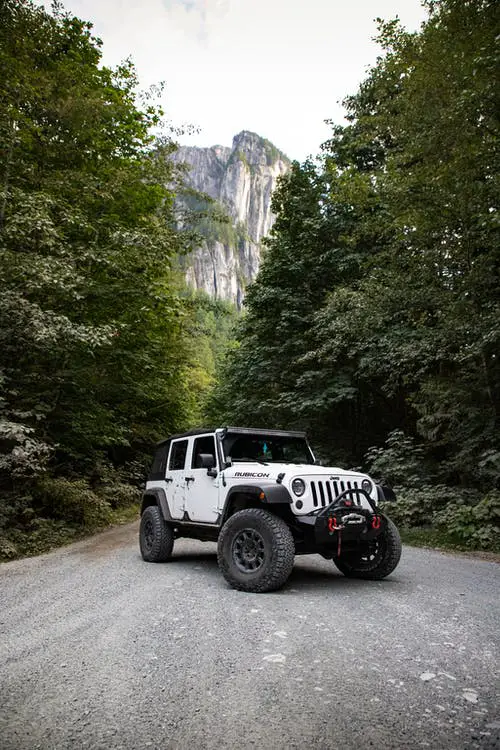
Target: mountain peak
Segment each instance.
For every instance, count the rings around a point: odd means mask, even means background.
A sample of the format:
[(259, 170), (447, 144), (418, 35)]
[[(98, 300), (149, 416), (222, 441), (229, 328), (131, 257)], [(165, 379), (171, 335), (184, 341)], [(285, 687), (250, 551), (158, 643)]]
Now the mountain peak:
[(242, 152), (245, 156), (249, 164), (271, 166), (277, 162), (281, 162), (288, 166), (291, 162), (286, 155), (282, 152), (269, 140), (251, 131), (244, 130), (233, 137), (232, 150)]

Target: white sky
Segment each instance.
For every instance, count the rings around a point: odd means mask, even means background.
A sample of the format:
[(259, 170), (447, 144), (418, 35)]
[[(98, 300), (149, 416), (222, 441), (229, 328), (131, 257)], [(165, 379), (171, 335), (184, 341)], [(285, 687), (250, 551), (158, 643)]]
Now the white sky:
[(393, 18), (397, 15), (408, 30), (417, 29), (426, 15), (418, 0), (65, 0), (66, 9), (94, 25), (95, 34), (103, 40), (103, 62), (112, 67), (130, 55), (136, 66), (142, 88), (165, 80), (166, 86), (163, 103), (167, 117), (175, 125), (191, 124), (201, 129), (196, 135), (179, 137), (181, 143), (204, 146), (218, 144), (230, 146), (234, 135), (244, 129), (254, 131), (270, 140), (291, 158), (300, 160), (318, 153), (320, 144), (328, 138), (330, 130), (323, 121), (328, 118), (342, 123), (343, 111), (340, 102), (347, 95), (355, 92), (380, 50), (371, 39), (376, 33), (375, 17)]

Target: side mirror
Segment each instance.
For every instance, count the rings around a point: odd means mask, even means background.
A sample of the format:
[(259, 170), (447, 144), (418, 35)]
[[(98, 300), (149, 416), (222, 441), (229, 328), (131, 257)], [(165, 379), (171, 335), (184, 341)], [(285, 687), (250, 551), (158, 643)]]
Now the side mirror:
[(198, 454), (196, 461), (196, 468), (205, 468), (210, 469), (215, 467), (216, 463), (214, 455), (210, 454), (200, 453), (202, 454)]
[(216, 463), (215, 456), (211, 454), (199, 454), (196, 461), (196, 468), (206, 468), (208, 476), (215, 477), (217, 476)]

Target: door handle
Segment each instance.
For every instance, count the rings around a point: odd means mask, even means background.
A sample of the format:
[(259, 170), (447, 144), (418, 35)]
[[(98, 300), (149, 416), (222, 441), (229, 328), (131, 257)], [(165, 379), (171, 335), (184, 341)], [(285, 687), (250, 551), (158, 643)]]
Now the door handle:
[(165, 480), (165, 482), (173, 482), (173, 478), (171, 477), (166, 477)]
[(185, 479), (186, 483), (190, 482), (194, 482), (195, 481), (195, 477), (185, 477)]

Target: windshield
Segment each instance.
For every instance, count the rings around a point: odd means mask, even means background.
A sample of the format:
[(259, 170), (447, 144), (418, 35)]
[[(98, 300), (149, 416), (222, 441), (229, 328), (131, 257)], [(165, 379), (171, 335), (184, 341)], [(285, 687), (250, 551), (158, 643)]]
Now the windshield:
[(227, 434), (222, 441), (225, 457), (235, 462), (244, 461), (255, 461), (263, 463), (293, 463), (310, 464), (314, 463), (314, 459), (305, 439), (300, 437), (287, 436), (243, 435)]

